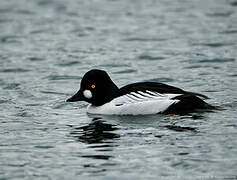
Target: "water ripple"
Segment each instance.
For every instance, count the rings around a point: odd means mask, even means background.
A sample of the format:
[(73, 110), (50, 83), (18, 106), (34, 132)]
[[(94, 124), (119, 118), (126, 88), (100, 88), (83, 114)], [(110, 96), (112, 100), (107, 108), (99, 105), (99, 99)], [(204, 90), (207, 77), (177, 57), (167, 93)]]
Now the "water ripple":
[(116, 74), (124, 74), (137, 72), (137, 70), (133, 69), (129, 69), (125, 70), (114, 72)]
[(0, 19), (0, 23), (4, 23), (11, 22), (13, 21), (11, 19), (3, 18), (5, 19)]
[(130, 37), (132, 38), (127, 38), (123, 40), (126, 41), (140, 41), (145, 42), (160, 41), (164, 41), (168, 39), (160, 38), (150, 38), (136, 37)]
[(32, 15), (36, 13), (34, 12), (29, 10), (25, 10), (21, 9), (23, 10), (16, 10), (16, 13), (19, 14), (28, 15)]
[(45, 94), (49, 94), (62, 95), (70, 95), (68, 94), (59, 92), (51, 91), (40, 91), (40, 92)]
[(63, 67), (66, 66), (73, 66), (81, 63), (78, 61), (70, 61), (68, 62), (63, 62), (56, 65), (61, 66)]
[(15, 89), (19, 89), (20, 83), (8, 83), (7, 85), (2, 88), (5, 89), (10, 90)]
[(49, 149), (54, 148), (54, 146), (48, 145), (38, 145), (34, 146), (35, 148), (42, 149)]
[(8, 103), (9, 101), (8, 100), (4, 100), (0, 99), (0, 104)]
[(186, 127), (171, 125), (165, 125), (167, 126), (163, 126), (170, 130), (172, 130), (180, 132), (188, 131), (197, 132), (197, 128), (191, 127)]
[(28, 59), (31, 61), (41, 61), (46, 60), (44, 58), (36, 57), (29, 57)]
[(40, 6), (45, 6), (52, 5), (54, 2), (51, 0), (40, 0), (36, 3)]
[(19, 38), (22, 38), (20, 36), (16, 36), (12, 35), (6, 36), (7, 35), (0, 37), (0, 42), (3, 43), (20, 43)]
[(195, 69), (202, 68), (202, 66), (200, 65), (193, 65), (184, 67), (186, 69)]
[(230, 3), (232, 6), (237, 6), (237, 1), (234, 1)]
[(223, 34), (236, 34), (237, 33), (237, 29), (230, 29), (228, 30), (226, 30), (219, 33)]
[(129, 64), (120, 64), (110, 63), (108, 64), (104, 64), (97, 66), (100, 67), (122, 67), (120, 68), (125, 67), (129, 66), (127, 65)]
[(204, 43), (194, 44), (192, 45), (205, 46), (216, 48), (226, 46), (231, 46), (235, 44), (236, 43), (228, 43), (220, 42), (217, 42), (213, 43)]
[(219, 17), (217, 16), (222, 17), (228, 17), (234, 13), (233, 11), (228, 11), (230, 12), (220, 12), (208, 13), (207, 16), (214, 17)]
[(44, 79), (53, 80), (65, 80), (72, 79), (76, 79), (77, 80), (82, 78), (80, 76), (76, 76), (64, 75), (50, 75), (48, 76)]
[(103, 160), (108, 160), (114, 156), (102, 155), (82, 155), (81, 157), (85, 158), (89, 158)]
[(233, 62), (236, 60), (233, 58), (216, 58), (212, 59), (206, 59), (200, 60), (197, 62), (204, 63), (224, 63), (229, 62)]
[(0, 72), (7, 73), (22, 73), (30, 71), (31, 70), (20, 68), (8, 68), (4, 69), (0, 69)]
[(169, 78), (162, 77), (164, 78), (161, 77), (159, 78), (155, 78), (147, 80), (147, 81), (156, 82), (173, 82), (174, 80), (175, 79)]
[(142, 60), (161, 60), (165, 59), (165, 57), (157, 56), (144, 55), (140, 55), (138, 58)]

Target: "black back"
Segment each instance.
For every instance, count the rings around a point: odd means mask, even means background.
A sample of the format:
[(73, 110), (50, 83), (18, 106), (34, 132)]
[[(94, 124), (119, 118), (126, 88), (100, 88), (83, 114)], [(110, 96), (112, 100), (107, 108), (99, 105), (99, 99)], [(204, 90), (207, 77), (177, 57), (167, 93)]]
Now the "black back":
[(183, 94), (197, 96), (207, 99), (208, 99), (208, 97), (202, 94), (190, 92), (188, 92), (176, 87), (161, 83), (153, 82), (140, 82), (131, 84), (125, 86), (120, 89), (120, 95), (123, 95), (132, 92), (142, 91), (144, 92), (147, 90), (157, 92), (163, 94)]

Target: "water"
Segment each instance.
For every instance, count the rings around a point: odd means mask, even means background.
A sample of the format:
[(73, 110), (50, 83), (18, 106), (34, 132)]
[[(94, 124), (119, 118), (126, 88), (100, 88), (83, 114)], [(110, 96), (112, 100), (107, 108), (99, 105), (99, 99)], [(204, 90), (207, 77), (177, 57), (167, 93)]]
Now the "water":
[[(137, 179), (175, 179), (194, 178), (199, 179), (236, 178), (237, 160), (237, 126), (236, 122), (237, 92), (237, 50), (237, 2), (233, 0), (213, 0), (201, 1), (197, 0), (187, 1), (161, 0), (157, 1), (93, 0), (84, 1), (74, 0), (34, 0), (0, 0), (0, 147), (0, 179)], [(138, 116), (87, 116), (86, 111), (86, 102), (66, 103), (65, 100), (78, 90), (81, 77), (93, 67), (106, 70), (119, 87), (132, 82), (143, 81), (164, 82), (191, 91), (202, 93), (210, 97), (209, 103), (228, 107), (224, 111), (200, 113), (194, 113), (182, 116), (175, 115), (172, 122), (166, 115)]]

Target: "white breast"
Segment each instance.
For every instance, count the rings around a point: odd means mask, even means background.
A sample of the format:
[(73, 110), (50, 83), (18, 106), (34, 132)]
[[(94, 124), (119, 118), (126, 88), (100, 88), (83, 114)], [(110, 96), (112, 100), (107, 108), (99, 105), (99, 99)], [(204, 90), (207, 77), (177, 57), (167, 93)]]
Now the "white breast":
[(181, 95), (179, 94), (161, 94), (154, 92), (149, 91), (143, 92), (140, 91), (136, 92), (132, 92), (129, 94), (124, 95), (114, 99), (108, 103), (105, 104), (101, 106), (97, 106), (89, 105), (87, 109), (87, 112), (93, 114), (117, 115), (138, 115), (155, 114), (163, 112), (170, 106), (175, 103), (179, 102), (179, 100), (174, 100), (170, 98), (172, 98)]

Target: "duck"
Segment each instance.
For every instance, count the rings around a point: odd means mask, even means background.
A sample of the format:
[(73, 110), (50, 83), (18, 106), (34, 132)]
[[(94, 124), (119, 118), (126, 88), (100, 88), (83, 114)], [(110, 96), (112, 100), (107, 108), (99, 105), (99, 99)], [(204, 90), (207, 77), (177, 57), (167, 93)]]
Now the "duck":
[(87, 109), (87, 113), (91, 114), (106, 115), (138, 115), (161, 114), (176, 114), (184, 112), (189, 112), (197, 110), (213, 110), (218, 108), (211, 105), (204, 101), (204, 100), (209, 98), (207, 96), (200, 93), (191, 92), (169, 85), (163, 83), (153, 82), (137, 82), (130, 84), (124, 86), (120, 88), (113, 82), (106, 71), (98, 69), (93, 69), (85, 73), (80, 83), (80, 88), (73, 96), (66, 100), (68, 102), (84, 101), (89, 103)]

